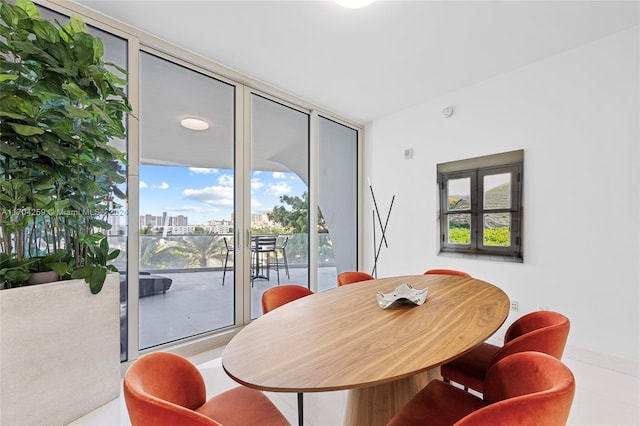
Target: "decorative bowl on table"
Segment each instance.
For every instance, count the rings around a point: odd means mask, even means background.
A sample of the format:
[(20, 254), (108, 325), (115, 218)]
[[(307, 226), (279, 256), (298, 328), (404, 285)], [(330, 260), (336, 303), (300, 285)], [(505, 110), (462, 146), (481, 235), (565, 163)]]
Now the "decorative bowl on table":
[(415, 289), (407, 283), (402, 283), (395, 288), (392, 292), (388, 293), (377, 292), (376, 296), (379, 307), (385, 309), (395, 303), (409, 302), (415, 305), (421, 305), (425, 302), (429, 288), (422, 289), (424, 290)]

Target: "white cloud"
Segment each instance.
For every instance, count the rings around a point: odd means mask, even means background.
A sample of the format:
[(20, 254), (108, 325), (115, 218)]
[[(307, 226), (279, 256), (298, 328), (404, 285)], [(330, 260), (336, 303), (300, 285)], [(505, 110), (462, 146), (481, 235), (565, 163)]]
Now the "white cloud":
[(251, 189), (253, 190), (257, 190), (263, 187), (264, 185), (264, 184), (260, 179), (256, 178), (252, 178), (251, 181)]
[(169, 188), (169, 184), (165, 182), (163, 182), (159, 185), (153, 185), (153, 188), (158, 189), (165, 190)]
[(286, 174), (282, 172), (273, 172), (272, 177), (276, 179), (286, 178)]
[(197, 200), (215, 206), (233, 206), (233, 187), (225, 186), (212, 186), (198, 189), (186, 189), (182, 192), (182, 196), (186, 199)]
[(234, 182), (233, 176), (231, 175), (225, 174), (218, 177), (218, 182), (220, 185), (227, 186), (233, 186)]
[(279, 182), (281, 183), (274, 184), (270, 184), (265, 192), (265, 194), (270, 195), (280, 196), (291, 192), (292, 188), (288, 183), (284, 182)]
[(189, 171), (194, 174), (216, 174), (220, 171), (219, 170), (214, 168), (201, 168), (191, 167), (190, 166)]
[(211, 213), (215, 213), (219, 211), (219, 209), (213, 208), (207, 208), (200, 206), (196, 206), (185, 205), (181, 206), (164, 206), (162, 211), (173, 212), (181, 212), (202, 214)]
[(145, 183), (147, 182), (141, 181), (139, 183), (139, 188), (146, 188), (149, 186)]

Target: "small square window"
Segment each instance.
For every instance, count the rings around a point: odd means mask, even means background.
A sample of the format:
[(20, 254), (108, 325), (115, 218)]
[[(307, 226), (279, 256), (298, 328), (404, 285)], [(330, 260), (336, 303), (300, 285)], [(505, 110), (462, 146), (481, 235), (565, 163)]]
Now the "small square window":
[(522, 261), (522, 240), (521, 236), (522, 214), (522, 186), (523, 150), (439, 164), (437, 168), (440, 199), (441, 252), (449, 252), (511, 257), (517, 261)]

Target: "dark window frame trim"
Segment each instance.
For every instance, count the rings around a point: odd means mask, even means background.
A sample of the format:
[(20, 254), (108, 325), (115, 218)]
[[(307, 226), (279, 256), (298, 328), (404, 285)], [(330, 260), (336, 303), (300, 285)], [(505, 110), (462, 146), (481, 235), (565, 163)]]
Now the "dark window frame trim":
[[(437, 164), (437, 179), (439, 199), (439, 205), (438, 222), (440, 227), (439, 234), (439, 254), (459, 254), (482, 258), (496, 257), (523, 263), (522, 238), (523, 230), (522, 226), (523, 202), (524, 150), (517, 150), (508, 152)], [(448, 210), (445, 182), (453, 176), (458, 177), (470, 176), (471, 180), (471, 210), (462, 210), (455, 213), (471, 213), (471, 228), (473, 233), (470, 244), (459, 244), (453, 245), (447, 244), (448, 215), (452, 214)], [(511, 207), (507, 209), (498, 209), (484, 210), (483, 199), (482, 177), (497, 169), (503, 169), (512, 173), (511, 198)], [(484, 214), (491, 212), (511, 212), (511, 220), (512, 238), (510, 247), (484, 246), (482, 235)]]

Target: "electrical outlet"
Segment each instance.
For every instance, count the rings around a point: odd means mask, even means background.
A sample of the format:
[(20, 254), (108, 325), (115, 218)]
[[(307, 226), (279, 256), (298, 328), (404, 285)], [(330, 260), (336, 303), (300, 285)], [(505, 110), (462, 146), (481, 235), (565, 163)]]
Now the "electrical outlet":
[(510, 306), (510, 310), (513, 312), (518, 312), (519, 310), (519, 302), (514, 300), (511, 300)]

